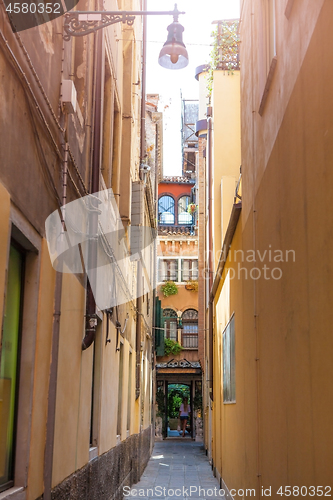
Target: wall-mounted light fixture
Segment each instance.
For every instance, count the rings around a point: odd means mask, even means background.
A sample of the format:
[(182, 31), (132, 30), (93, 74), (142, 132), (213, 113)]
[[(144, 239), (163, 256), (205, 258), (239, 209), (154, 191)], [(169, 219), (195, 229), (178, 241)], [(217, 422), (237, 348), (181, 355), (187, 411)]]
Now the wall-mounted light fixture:
[(134, 23), (136, 16), (159, 15), (172, 15), (174, 20), (168, 27), (168, 37), (159, 55), (158, 61), (161, 66), (168, 69), (180, 69), (188, 66), (188, 54), (182, 39), (183, 27), (178, 21), (178, 16), (186, 13), (178, 11), (176, 3), (173, 11), (73, 11), (65, 14), (64, 32), (65, 30), (64, 40), (69, 41), (71, 37), (78, 37), (87, 35), (108, 26), (121, 22), (131, 27)]

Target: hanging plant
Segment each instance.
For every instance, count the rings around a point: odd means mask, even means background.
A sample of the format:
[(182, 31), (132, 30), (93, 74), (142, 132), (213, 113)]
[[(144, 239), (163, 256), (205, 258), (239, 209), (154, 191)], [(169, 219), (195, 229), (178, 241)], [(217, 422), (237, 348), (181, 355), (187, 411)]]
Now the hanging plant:
[(166, 338), (164, 339), (165, 345), (165, 355), (167, 355), (171, 354), (176, 355), (180, 353), (183, 349), (183, 348), (178, 342), (171, 339)]
[(198, 290), (198, 281), (196, 280), (190, 280), (186, 282), (185, 288), (188, 290), (197, 292)]
[(190, 203), (187, 208), (187, 212), (192, 215), (193, 214), (195, 213), (198, 207), (196, 207), (198, 206), (194, 204), (196, 203)]
[(161, 291), (165, 297), (169, 297), (169, 296), (178, 294), (178, 288), (174, 281), (166, 281), (161, 287)]

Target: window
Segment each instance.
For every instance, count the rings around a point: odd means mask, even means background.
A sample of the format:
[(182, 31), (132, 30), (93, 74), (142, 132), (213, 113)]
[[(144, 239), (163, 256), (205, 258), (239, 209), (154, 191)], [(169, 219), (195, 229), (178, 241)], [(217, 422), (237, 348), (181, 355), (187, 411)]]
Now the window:
[(182, 344), (183, 348), (189, 348), (198, 349), (198, 312), (194, 309), (188, 309), (183, 312), (182, 319)]
[(235, 384), (235, 332), (234, 317), (233, 315), (223, 333), (223, 399), (224, 403), (236, 403)]
[(178, 281), (178, 260), (176, 259), (160, 259), (159, 262), (159, 282), (171, 280), (172, 281)]
[(167, 308), (163, 310), (164, 329), (165, 333), (165, 338), (171, 339), (172, 340), (177, 341), (177, 330), (178, 326), (177, 317), (177, 313), (173, 309)]
[(196, 162), (195, 152), (193, 151), (187, 151), (189, 152), (185, 152), (185, 173), (190, 173), (195, 172), (196, 166), (195, 162)]
[(13, 485), (14, 473), (15, 428), (17, 409), (19, 368), (20, 362), (20, 338), (21, 316), (22, 290), (22, 282), (24, 259), (23, 254), (11, 244), (10, 250), (6, 298), (2, 340), (0, 382), (0, 491)]
[(198, 260), (196, 259), (182, 259), (181, 270), (181, 280), (182, 282), (192, 280), (198, 280)]
[(191, 225), (193, 222), (192, 215), (187, 212), (187, 209), (190, 202), (190, 197), (188, 196), (182, 196), (178, 201), (178, 224), (181, 225)]
[(173, 198), (168, 195), (164, 195), (159, 198), (158, 205), (158, 220), (160, 224), (168, 224), (173, 225), (175, 222), (175, 202)]

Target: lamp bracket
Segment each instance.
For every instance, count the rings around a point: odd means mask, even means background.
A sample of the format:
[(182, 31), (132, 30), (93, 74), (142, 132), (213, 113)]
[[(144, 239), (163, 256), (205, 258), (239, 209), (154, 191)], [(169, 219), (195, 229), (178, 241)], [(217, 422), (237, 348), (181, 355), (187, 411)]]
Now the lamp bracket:
[(64, 32), (65, 30), (64, 39), (65, 41), (69, 41), (72, 36), (78, 37), (87, 35), (108, 26), (121, 22), (131, 27), (134, 23), (136, 16), (157, 15), (172, 15), (176, 21), (179, 14), (185, 14), (185, 12), (179, 12), (176, 5), (174, 11), (74, 11), (65, 13)]

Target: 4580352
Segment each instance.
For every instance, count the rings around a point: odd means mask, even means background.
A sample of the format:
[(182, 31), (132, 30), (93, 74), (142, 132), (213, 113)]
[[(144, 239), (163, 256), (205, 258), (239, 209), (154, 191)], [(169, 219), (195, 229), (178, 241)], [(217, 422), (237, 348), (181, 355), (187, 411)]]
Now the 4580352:
[(41, 3), (43, 2), (36, 3), (32, 2), (28, 3), (24, 2), (24, 3), (17, 2), (13, 3), (9, 3), (6, 8), (6, 12), (17, 14), (23, 13), (21, 14), (29, 14), (27, 13), (33, 14), (37, 13), (42, 14), (46, 13), (49, 14), (61, 14), (62, 12), (60, 3)]
[(277, 495), (289, 497), (291, 496), (294, 497), (301, 496), (305, 497), (307, 496), (312, 497), (310, 496), (317, 497), (332, 497), (331, 489), (332, 490), (331, 486), (282, 486), (277, 490)]

